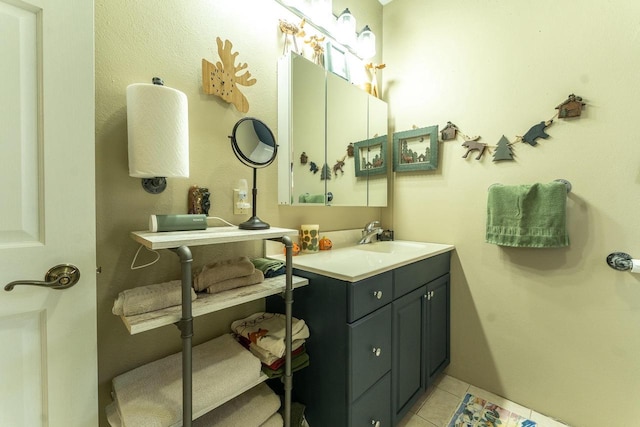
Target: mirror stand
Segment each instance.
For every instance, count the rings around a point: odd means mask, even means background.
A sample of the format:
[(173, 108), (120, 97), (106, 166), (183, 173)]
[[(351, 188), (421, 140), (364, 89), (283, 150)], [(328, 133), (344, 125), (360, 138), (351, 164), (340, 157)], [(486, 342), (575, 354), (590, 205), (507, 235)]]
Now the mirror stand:
[(252, 215), (250, 219), (245, 222), (238, 225), (239, 229), (254, 230), (265, 229), (269, 229), (270, 225), (264, 222), (257, 217), (256, 210), (257, 188), (256, 184), (257, 176), (257, 170), (255, 167), (253, 170), (253, 177), (252, 200)]

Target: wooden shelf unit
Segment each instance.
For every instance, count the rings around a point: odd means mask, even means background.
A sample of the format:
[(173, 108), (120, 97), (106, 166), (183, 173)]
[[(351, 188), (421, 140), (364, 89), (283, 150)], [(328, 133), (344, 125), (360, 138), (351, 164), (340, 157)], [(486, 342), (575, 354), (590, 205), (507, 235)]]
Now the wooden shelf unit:
[[(180, 330), (183, 344), (182, 356), (183, 400), (183, 427), (191, 427), (193, 419), (204, 413), (192, 414), (192, 375), (191, 368), (193, 324), (193, 317), (211, 313), (227, 308), (273, 295), (282, 293), (286, 304), (286, 359), (284, 380), (285, 388), (284, 427), (290, 427), (291, 391), (292, 386), (291, 361), (291, 317), (293, 299), (292, 294), (293, 289), (308, 284), (308, 279), (293, 276), (291, 262), (291, 238), (298, 235), (298, 230), (273, 227), (265, 230), (242, 230), (234, 226), (227, 227), (210, 227), (205, 230), (162, 232), (137, 231), (131, 232), (132, 239), (151, 250), (170, 249), (180, 257), (182, 272), (182, 305), (133, 316), (120, 316), (131, 335), (172, 324), (176, 324)], [(192, 256), (189, 247), (267, 239), (272, 240), (282, 240), (286, 248), (286, 275), (267, 279), (260, 284), (243, 287), (214, 294), (199, 294), (195, 301), (191, 301), (192, 274), (191, 269)], [(214, 409), (237, 395), (237, 394), (222, 402), (213, 402), (208, 410)], [(256, 385), (265, 380), (266, 376), (262, 374)]]

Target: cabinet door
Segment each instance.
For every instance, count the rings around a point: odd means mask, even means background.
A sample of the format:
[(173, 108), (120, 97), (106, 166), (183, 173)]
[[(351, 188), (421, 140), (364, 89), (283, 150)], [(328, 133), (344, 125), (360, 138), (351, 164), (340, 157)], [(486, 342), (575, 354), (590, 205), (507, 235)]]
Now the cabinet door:
[(395, 425), (410, 408), (419, 396), (424, 388), (424, 358), (423, 354), (424, 348), (424, 328), (426, 313), (426, 286), (423, 286), (394, 301), (392, 305), (392, 320), (393, 324), (392, 343), (393, 347), (392, 364), (392, 413)]
[(445, 275), (427, 284), (427, 289), (426, 336), (426, 362), (425, 377), (423, 381), (425, 389), (431, 385), (438, 374), (449, 364), (450, 358), (450, 285), (449, 274)]

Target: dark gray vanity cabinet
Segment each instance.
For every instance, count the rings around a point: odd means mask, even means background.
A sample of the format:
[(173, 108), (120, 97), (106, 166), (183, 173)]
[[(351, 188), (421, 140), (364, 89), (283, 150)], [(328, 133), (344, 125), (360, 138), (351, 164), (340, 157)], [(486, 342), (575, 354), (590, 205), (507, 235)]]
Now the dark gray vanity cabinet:
[[(293, 375), (293, 398), (306, 406), (305, 415), (311, 426), (351, 427), (364, 426), (388, 427), (395, 425), (430, 383), (431, 379), (447, 365), (449, 360), (449, 253), (447, 252), (356, 282), (351, 282), (295, 269), (294, 274), (308, 279), (310, 285), (296, 290), (293, 316), (304, 319), (310, 330), (310, 338), (305, 342), (311, 365)], [(268, 298), (267, 310), (283, 310), (281, 298)]]
[(423, 392), (432, 384), (434, 379), (449, 363), (450, 352), (449, 337), (449, 295), (450, 289), (449, 274), (446, 274), (394, 300), (392, 304), (393, 320), (393, 346), (392, 405), (394, 425), (403, 418)]

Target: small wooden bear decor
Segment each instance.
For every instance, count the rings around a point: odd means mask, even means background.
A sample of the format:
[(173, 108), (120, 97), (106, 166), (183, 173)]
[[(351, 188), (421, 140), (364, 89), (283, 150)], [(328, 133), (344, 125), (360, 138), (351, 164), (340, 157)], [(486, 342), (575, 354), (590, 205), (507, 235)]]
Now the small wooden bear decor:
[(251, 77), (250, 71), (246, 70), (243, 74), (238, 75), (249, 66), (245, 63), (236, 66), (235, 63), (238, 52), (232, 53), (232, 44), (229, 40), (225, 40), (224, 45), (219, 36), (216, 40), (218, 48), (218, 53), (222, 62), (212, 63), (203, 58), (202, 61), (203, 85), (204, 93), (218, 96), (225, 101), (234, 105), (238, 111), (245, 113), (249, 110), (249, 104), (247, 99), (240, 90), (239, 86), (251, 86), (256, 83), (256, 79)]
[(553, 120), (548, 120), (547, 122), (543, 121), (536, 125), (535, 125), (529, 129), (522, 138), (522, 140), (533, 146), (537, 145), (536, 138), (541, 138), (545, 139), (550, 136), (545, 132), (545, 128), (549, 126), (553, 123)]

